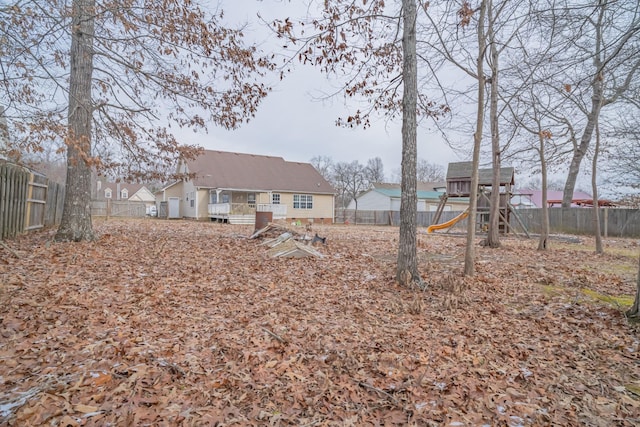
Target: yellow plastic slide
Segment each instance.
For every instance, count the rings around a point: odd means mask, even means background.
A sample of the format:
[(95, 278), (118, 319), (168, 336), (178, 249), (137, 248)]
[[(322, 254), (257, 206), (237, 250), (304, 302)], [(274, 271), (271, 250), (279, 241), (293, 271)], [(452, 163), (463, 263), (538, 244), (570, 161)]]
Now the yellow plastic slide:
[(427, 233), (431, 233), (435, 230), (439, 230), (451, 227), (461, 220), (466, 218), (468, 215), (468, 210), (465, 210), (464, 212), (452, 219), (446, 222), (440, 224), (436, 224), (432, 225), (427, 228)]

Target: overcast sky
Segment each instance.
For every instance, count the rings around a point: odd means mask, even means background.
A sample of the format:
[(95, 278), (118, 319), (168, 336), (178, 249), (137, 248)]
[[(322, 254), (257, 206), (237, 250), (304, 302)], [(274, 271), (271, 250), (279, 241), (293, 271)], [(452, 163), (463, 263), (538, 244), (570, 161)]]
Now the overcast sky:
[[(229, 131), (218, 128), (211, 128), (208, 134), (195, 134), (187, 131), (178, 135), (208, 149), (277, 156), (289, 161), (309, 162), (312, 157), (320, 155), (331, 157), (335, 162), (357, 160), (365, 164), (369, 158), (380, 157), (383, 162), (387, 179), (400, 168), (401, 156), (401, 122), (390, 123), (381, 118), (373, 121), (369, 129), (346, 129), (335, 126), (336, 119), (347, 111), (355, 111), (359, 105), (353, 104), (349, 110), (344, 104), (342, 97), (322, 101), (317, 99), (324, 93), (335, 91), (340, 82), (332, 82), (314, 68), (297, 64), (294, 72), (282, 81), (276, 79), (271, 82), (274, 89), (262, 103), (254, 119), (237, 130)], [(250, 22), (245, 35), (261, 40), (269, 40), (269, 32), (258, 23), (255, 15), (259, 12), (265, 19), (277, 17), (295, 17), (305, 13), (306, 9), (300, 0), (290, 3), (271, 0), (260, 1), (252, 0), (226, 0), (222, 5), (229, 22), (241, 23)], [(418, 130), (418, 157), (445, 167), (449, 161), (467, 160), (456, 155), (437, 134), (423, 127)], [(278, 43), (266, 41), (261, 49), (269, 50), (269, 43)]]

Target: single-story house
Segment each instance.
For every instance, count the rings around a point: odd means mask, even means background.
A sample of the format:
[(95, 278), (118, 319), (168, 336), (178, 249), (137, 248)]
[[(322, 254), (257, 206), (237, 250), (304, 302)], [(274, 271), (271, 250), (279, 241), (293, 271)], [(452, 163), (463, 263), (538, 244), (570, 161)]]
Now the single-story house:
[(205, 150), (195, 160), (179, 161), (177, 170), (178, 174), (192, 174), (193, 178), (176, 182), (164, 188), (156, 193), (156, 201), (167, 202), (167, 217), (172, 218), (190, 218), (198, 220), (218, 220), (231, 223), (251, 223), (255, 221), (256, 212), (272, 212), (272, 220), (283, 219), (294, 221), (332, 223), (334, 216), (334, 200), (335, 190), (310, 163), (288, 162), (279, 157), (209, 150)]
[[(374, 183), (370, 189), (360, 194), (357, 198), (357, 209), (363, 211), (399, 211), (401, 200), (401, 184), (379, 183)], [(418, 212), (436, 211), (441, 201), (441, 196), (445, 194), (446, 183), (442, 182), (435, 183), (417, 183), (417, 208)], [(456, 199), (448, 199), (444, 207), (444, 211), (464, 211), (468, 206), (468, 198), (458, 198)], [(356, 201), (352, 200), (346, 209), (356, 210)]]
[[(511, 203), (515, 208), (542, 208), (542, 190), (528, 189), (524, 189), (516, 190), (512, 196)], [(549, 207), (560, 207), (563, 199), (563, 191), (551, 190), (547, 190), (547, 203)], [(592, 200), (592, 196), (587, 193), (580, 191), (574, 191), (572, 202), (572, 207), (582, 206), (584, 200)]]

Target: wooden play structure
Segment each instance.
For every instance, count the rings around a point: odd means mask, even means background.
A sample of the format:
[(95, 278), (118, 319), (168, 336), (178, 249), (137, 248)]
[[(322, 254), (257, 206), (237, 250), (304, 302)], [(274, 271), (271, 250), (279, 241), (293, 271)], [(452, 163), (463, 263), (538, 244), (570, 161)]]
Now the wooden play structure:
[[(456, 162), (449, 163), (446, 177), (447, 191), (442, 196), (431, 226), (429, 227), (428, 232), (439, 229), (449, 228), (468, 216), (467, 211), (450, 221), (438, 225), (446, 201), (451, 198), (469, 198), (471, 194), (471, 184), (472, 162)], [(500, 169), (499, 189), (499, 229), (501, 233), (513, 232), (517, 234), (512, 225), (513, 218), (528, 237), (528, 232), (519, 217), (515, 209), (510, 202), (514, 185), (514, 167), (504, 167)], [(488, 231), (491, 206), (492, 178), (493, 171), (490, 167), (485, 169), (479, 169), (477, 214), (476, 219), (477, 231)]]

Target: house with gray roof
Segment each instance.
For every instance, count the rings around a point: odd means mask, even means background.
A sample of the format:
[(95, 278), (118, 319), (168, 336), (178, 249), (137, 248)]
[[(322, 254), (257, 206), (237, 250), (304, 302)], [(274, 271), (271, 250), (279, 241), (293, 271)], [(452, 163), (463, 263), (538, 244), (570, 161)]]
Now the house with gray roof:
[[(368, 211), (400, 211), (401, 189), (401, 184), (378, 183), (374, 183), (370, 189), (360, 194), (356, 199), (351, 201), (347, 208), (351, 210)], [(442, 182), (435, 183), (417, 183), (417, 208), (418, 212), (436, 211), (437, 208), (441, 201), (441, 196), (445, 193), (446, 183)], [(444, 211), (452, 211), (465, 210), (468, 206), (468, 199), (454, 199), (445, 203)]]
[(251, 223), (255, 221), (256, 212), (272, 212), (273, 220), (282, 219), (309, 222), (332, 223), (334, 216), (334, 200), (335, 190), (310, 163), (288, 162), (279, 157), (210, 150), (206, 150), (194, 160), (179, 161), (178, 174), (192, 174), (193, 178), (173, 183), (155, 194), (158, 202), (168, 202), (168, 217), (173, 218), (181, 217), (202, 220), (219, 220), (231, 223)]

